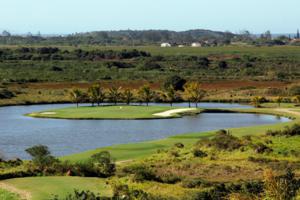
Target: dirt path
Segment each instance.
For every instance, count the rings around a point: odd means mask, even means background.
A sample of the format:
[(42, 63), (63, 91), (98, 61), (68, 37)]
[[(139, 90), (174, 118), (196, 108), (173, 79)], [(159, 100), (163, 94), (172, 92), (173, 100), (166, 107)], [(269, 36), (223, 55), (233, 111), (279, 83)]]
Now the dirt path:
[(181, 113), (189, 111), (194, 111), (198, 109), (195, 108), (184, 108), (180, 109), (174, 109), (166, 111), (159, 113), (152, 114), (155, 116), (164, 117), (170, 117), (174, 115), (175, 114)]
[(1, 183), (0, 181), (0, 188), (1, 188), (8, 191), (12, 193), (18, 194), (19, 195), (21, 200), (31, 200), (31, 194), (29, 192), (15, 188), (14, 186), (4, 183)]

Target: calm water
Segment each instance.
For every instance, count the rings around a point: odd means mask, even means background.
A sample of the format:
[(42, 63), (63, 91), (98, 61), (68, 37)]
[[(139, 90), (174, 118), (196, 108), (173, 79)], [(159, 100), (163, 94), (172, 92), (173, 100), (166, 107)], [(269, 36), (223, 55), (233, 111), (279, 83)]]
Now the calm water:
[[(24, 149), (37, 144), (41, 144), (49, 146), (53, 154), (57, 156), (70, 154), (105, 146), (109, 146), (115, 144), (127, 143), (164, 138), (173, 135), (191, 132), (197, 132), (227, 128), (276, 123), (290, 121), (286, 118), (267, 115), (251, 114), (227, 113), (204, 113), (197, 116), (189, 116), (177, 119), (149, 120), (70, 120), (44, 119), (40, 119), (25, 117), (24, 114), (38, 111), (71, 106), (67, 104), (63, 105), (44, 105), (24, 106), (0, 107), (0, 151), (7, 157), (18, 157), (27, 159), (28, 157), (24, 151)], [(202, 103), (200, 107), (215, 108), (249, 108), (250, 106), (236, 104)], [(186, 104), (176, 104), (176, 106), (186, 106)]]

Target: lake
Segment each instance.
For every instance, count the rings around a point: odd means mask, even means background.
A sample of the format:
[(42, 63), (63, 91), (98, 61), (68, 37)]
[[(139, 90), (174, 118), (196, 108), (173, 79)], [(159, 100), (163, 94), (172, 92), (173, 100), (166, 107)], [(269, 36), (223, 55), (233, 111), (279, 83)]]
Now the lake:
[[(178, 134), (222, 129), (229, 128), (277, 123), (290, 121), (287, 118), (261, 114), (222, 113), (203, 113), (196, 116), (187, 116), (182, 118), (153, 120), (70, 120), (33, 118), (24, 116), (23, 114), (51, 109), (75, 106), (68, 104), (54, 104), (50, 105), (15, 106), (7, 107), (0, 107), (0, 151), (8, 158), (18, 157), (24, 159), (30, 158), (23, 150), (34, 145), (41, 144), (49, 146), (52, 153), (57, 156), (61, 156), (80, 152), (100, 147), (109, 146), (116, 144), (132, 143), (136, 142), (159, 139)], [(252, 106), (236, 104), (212, 103), (200, 103), (199, 106), (205, 108), (250, 108)], [(187, 103), (180, 103), (173, 106), (187, 106)], [(154, 104), (157, 105), (169, 105), (167, 104)]]

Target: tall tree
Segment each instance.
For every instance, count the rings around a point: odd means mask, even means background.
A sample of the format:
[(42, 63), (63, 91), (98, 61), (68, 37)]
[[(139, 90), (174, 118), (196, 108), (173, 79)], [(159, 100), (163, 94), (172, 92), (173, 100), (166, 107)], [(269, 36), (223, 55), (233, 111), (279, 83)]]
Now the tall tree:
[(111, 102), (114, 103), (115, 106), (118, 102), (119, 101), (121, 100), (122, 94), (120, 90), (121, 90), (121, 87), (116, 87), (114, 86), (110, 88), (108, 93), (108, 97)]
[(152, 99), (154, 95), (153, 91), (151, 89), (148, 85), (144, 85), (146, 86), (141, 87), (138, 92), (140, 98), (142, 102), (145, 102), (148, 107), (149, 103)]
[(72, 100), (75, 104), (76, 102), (77, 108), (79, 107), (79, 103), (83, 100), (83, 96), (84, 96), (82, 91), (78, 89), (73, 89), (70, 93), (70, 95), (72, 99)]
[(105, 98), (105, 93), (104, 89), (99, 85), (101, 84), (97, 84), (92, 86), (88, 89), (88, 96), (89, 96), (91, 103), (92, 101), (92, 106), (94, 106), (94, 102), (95, 104), (96, 102), (99, 107), (100, 103), (103, 103)]
[(127, 105), (131, 105), (130, 104), (133, 100), (134, 99), (134, 95), (131, 91), (130, 89), (126, 89), (123, 94), (123, 97)]

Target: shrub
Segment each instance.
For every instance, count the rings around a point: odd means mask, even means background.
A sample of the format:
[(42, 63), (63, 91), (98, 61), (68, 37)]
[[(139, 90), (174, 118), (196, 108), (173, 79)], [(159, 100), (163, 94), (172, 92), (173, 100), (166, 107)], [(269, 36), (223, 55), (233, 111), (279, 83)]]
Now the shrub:
[(199, 142), (209, 147), (214, 147), (220, 150), (225, 150), (232, 151), (238, 149), (242, 146), (242, 143), (240, 139), (236, 137), (231, 135), (228, 131), (224, 130), (221, 130), (216, 133), (216, 136), (209, 140), (210, 139), (205, 140), (201, 142), (201, 141)]
[(299, 182), (295, 177), (295, 175), (292, 171), (291, 169), (286, 169), (286, 170), (285, 174), (277, 176), (276, 176), (272, 170), (269, 170), (265, 171), (264, 177), (265, 183), (265, 191), (268, 198), (277, 200), (278, 199), (287, 200), (291, 200), (295, 198), (300, 187)]
[(198, 157), (201, 158), (209, 156), (206, 154), (208, 153), (206, 153), (203, 151), (199, 149), (194, 149), (193, 152), (194, 157)]
[(184, 148), (184, 144), (182, 143), (175, 143), (174, 146), (178, 148)]
[(275, 130), (277, 131), (268, 130), (266, 133), (267, 136), (288, 136), (288, 137), (300, 135), (300, 126), (299, 124), (295, 124), (290, 127), (286, 126), (283, 130)]
[(9, 99), (15, 97), (15, 94), (12, 92), (6, 89), (1, 89), (0, 92), (0, 99)]
[(147, 181), (157, 180), (157, 178), (155, 174), (152, 169), (144, 165), (134, 165), (130, 166), (123, 168), (123, 172), (127, 173), (132, 174), (134, 175), (133, 179), (135, 180), (133, 181), (142, 181), (149, 180)]
[(258, 144), (253, 144), (252, 147), (255, 151), (256, 153), (261, 154), (266, 153), (270, 153), (274, 150), (273, 149), (262, 143), (256, 143)]
[(174, 174), (163, 174), (163, 175), (158, 177), (157, 181), (163, 183), (170, 184), (174, 184), (181, 181), (181, 178), (178, 176)]

